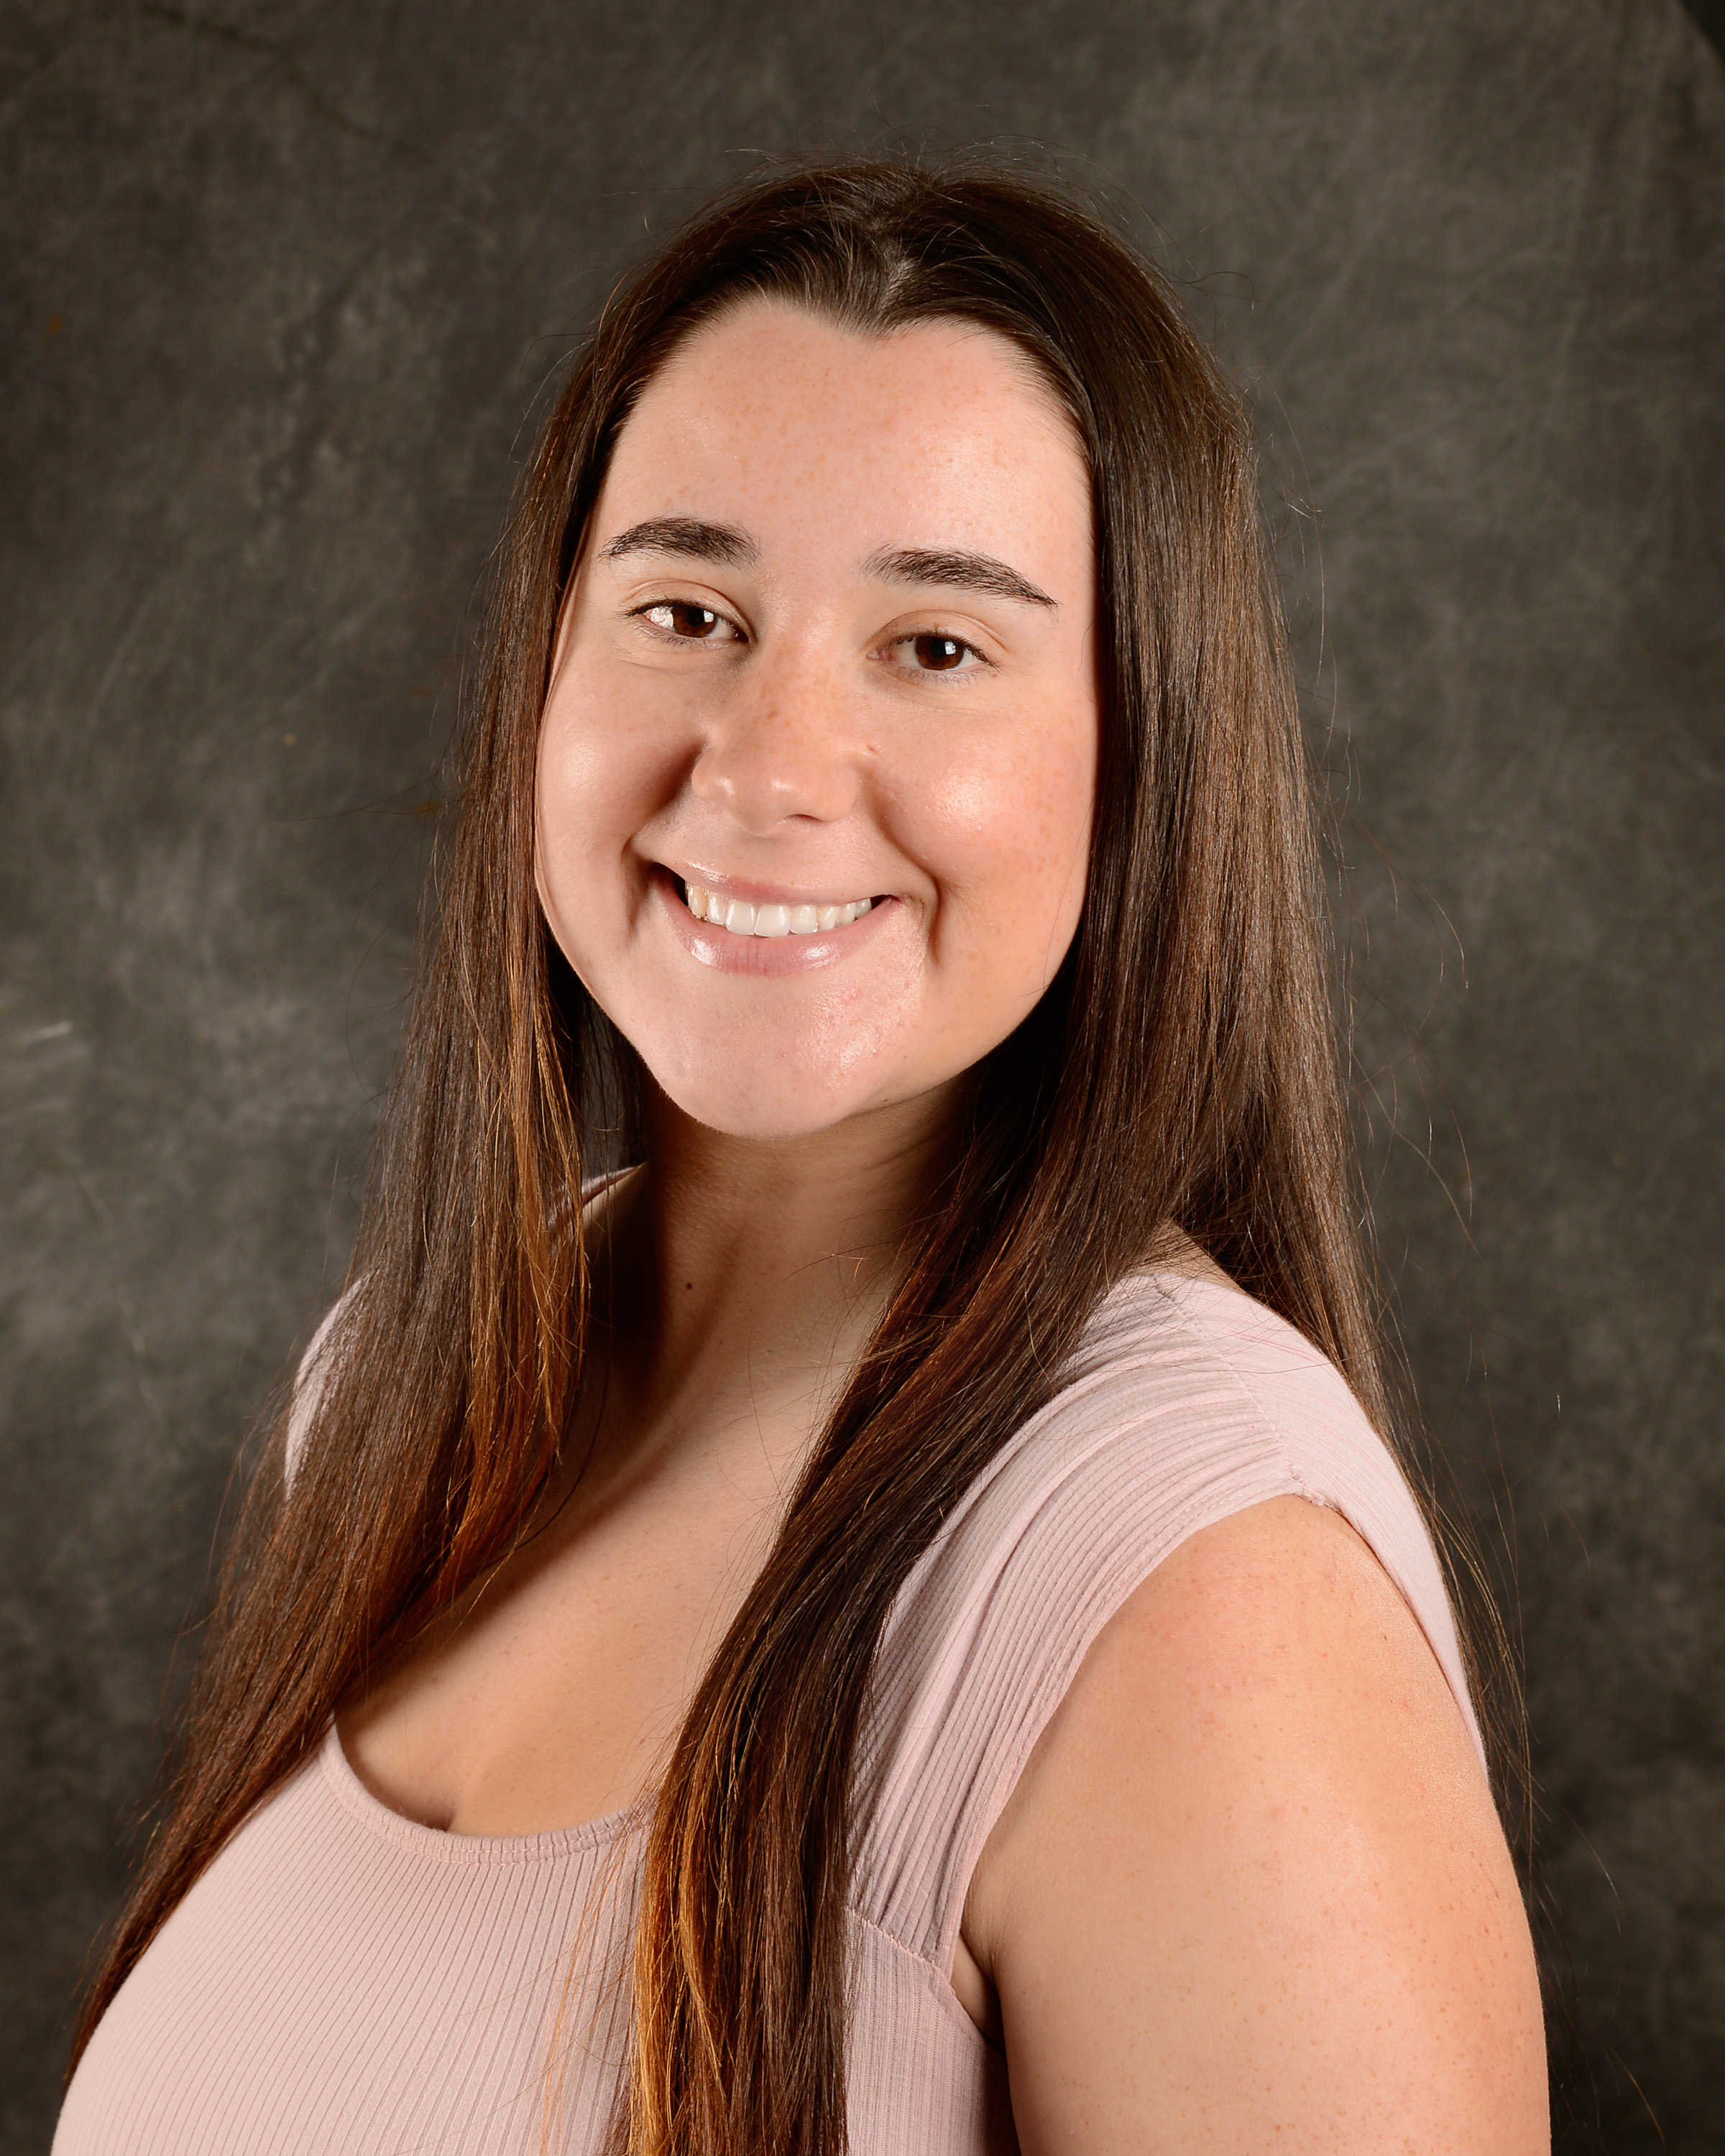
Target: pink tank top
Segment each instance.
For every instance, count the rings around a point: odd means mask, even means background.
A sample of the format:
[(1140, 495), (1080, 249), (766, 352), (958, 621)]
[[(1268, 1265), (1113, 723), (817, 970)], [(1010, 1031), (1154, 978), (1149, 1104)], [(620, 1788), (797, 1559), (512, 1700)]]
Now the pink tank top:
[[(1156, 1272), (1127, 1281), (1098, 1310), (1056, 1399), (1024, 1426), (968, 1494), (897, 1597), (880, 1645), (858, 1761), (854, 1815), (860, 1835), (849, 1915), (855, 1990), (847, 2071), (853, 2156), (961, 2156), (1015, 2148), (1004, 2058), (979, 2035), (948, 1983), (971, 1870), (1035, 1742), (1100, 1630), (1147, 1575), (1188, 1536), (1250, 1505), (1291, 1493), (1337, 1509), (1365, 1538), (1418, 1617), (1479, 1747), (1440, 1568), (1404, 1479), (1334, 1369), (1286, 1325), (1231, 1289)], [(66, 2098), (53, 2156), (522, 2156), (599, 2149), (628, 2025), (625, 1973), (645, 1808), (566, 1830), (513, 1838), (459, 1837), (412, 1823), (381, 1805), (355, 1779), (332, 1729), (319, 1752), (244, 1825), (174, 1912), (100, 2023)]]

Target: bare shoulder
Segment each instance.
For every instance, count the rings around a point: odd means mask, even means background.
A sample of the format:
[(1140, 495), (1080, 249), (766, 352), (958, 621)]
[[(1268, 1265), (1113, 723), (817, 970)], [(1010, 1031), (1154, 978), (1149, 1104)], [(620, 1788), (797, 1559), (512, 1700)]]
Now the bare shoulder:
[(1521, 1897), (1488, 1789), (1461, 1713), (1419, 1625), (1365, 1544), (1338, 1516), (1291, 1496), (1265, 1502), (1192, 1537), (1138, 1589), (1100, 1635), (1028, 1765), (978, 1863), (965, 1915), (964, 1946), (998, 1993), (1019, 2135), (1027, 2156), (1264, 2149), (1527, 2156), (1548, 2146), (1543, 2047), (1537, 1979)]

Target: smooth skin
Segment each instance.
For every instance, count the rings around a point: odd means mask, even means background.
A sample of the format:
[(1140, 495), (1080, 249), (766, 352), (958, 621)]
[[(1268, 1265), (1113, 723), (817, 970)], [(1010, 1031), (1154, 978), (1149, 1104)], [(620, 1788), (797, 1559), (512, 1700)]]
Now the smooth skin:
[[(1032, 1008), (1070, 945), (1081, 905), (1097, 743), (1088, 475), (1070, 426), (1013, 346), (968, 325), (931, 324), (874, 339), (757, 300), (697, 332), (655, 379), (623, 429), (566, 606), (541, 740), (538, 880), (552, 933), (651, 1074), (646, 1162), (593, 1205), (598, 1308), (583, 1422), (518, 1553), (341, 1718), (349, 1758), (383, 1802), (456, 1833), (516, 1835), (600, 1817), (648, 1793), (705, 1665), (764, 1559), (807, 1448), (891, 1288), (891, 1254), (947, 1141), (963, 1074)], [(1525, 1920), (1482, 1773), (1424, 1635), (1363, 1544), (1333, 1515), (1285, 1499), (1226, 1521), (1183, 1545), (1104, 1629), (977, 1864), (951, 1982), (984, 2038), (1004, 2044), (1025, 2156), (1288, 2149), (1524, 2156), (1548, 2147), (1539, 2004)], [(685, 880), (754, 903), (876, 901), (850, 930), (765, 951), (688, 914)], [(1221, 1279), (1188, 1244), (1175, 1266)]]

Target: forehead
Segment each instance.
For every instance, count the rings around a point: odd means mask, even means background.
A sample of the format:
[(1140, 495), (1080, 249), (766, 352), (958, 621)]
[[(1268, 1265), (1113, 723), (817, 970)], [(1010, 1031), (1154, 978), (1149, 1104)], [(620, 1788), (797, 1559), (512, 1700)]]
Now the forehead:
[(606, 487), (607, 505), (629, 522), (644, 501), (652, 512), (793, 518), (798, 507), (864, 516), (872, 528), (867, 544), (922, 538), (930, 521), (951, 526), (933, 536), (942, 543), (998, 542), (1016, 525), (1065, 525), (1067, 542), (1089, 546), (1090, 485), (1082, 449), (1070, 418), (1033, 362), (1004, 335), (963, 321), (933, 320), (881, 334), (859, 331), (781, 301), (751, 300), (731, 309), (689, 336), (649, 382), (620, 434)]

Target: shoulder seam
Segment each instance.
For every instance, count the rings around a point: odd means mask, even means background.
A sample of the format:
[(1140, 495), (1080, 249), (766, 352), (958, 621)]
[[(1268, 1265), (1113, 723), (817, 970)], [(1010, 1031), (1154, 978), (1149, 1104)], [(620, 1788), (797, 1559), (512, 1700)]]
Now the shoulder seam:
[(1313, 1502), (1324, 1502), (1312, 1491), (1304, 1476), (1296, 1468), (1286, 1424), (1242, 1372), (1221, 1341), (1194, 1322), (1183, 1300), (1168, 1297), (1177, 1324), (1204, 1351), (1211, 1355), (1267, 1430), (1274, 1435), (1281, 1464), (1297, 1495)]

